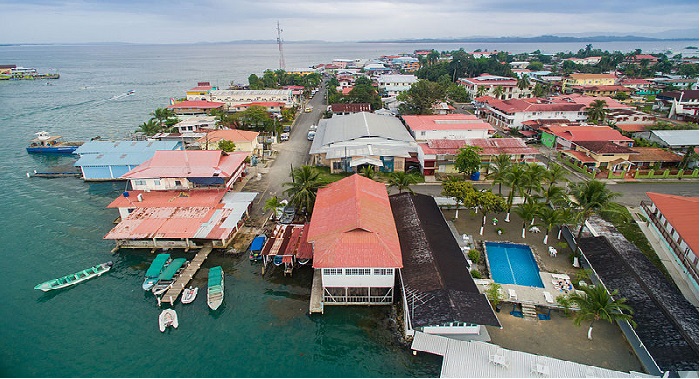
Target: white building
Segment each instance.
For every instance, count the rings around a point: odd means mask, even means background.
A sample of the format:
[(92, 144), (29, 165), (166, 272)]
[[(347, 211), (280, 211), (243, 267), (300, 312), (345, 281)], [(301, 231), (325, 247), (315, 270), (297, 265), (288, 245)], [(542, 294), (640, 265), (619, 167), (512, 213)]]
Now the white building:
[(459, 79), (457, 83), (465, 88), (471, 98), (476, 98), (480, 96), (489, 96), (496, 97), (497, 88), (501, 88), (503, 92), (500, 98), (506, 100), (516, 98), (527, 98), (532, 97), (532, 93), (529, 87), (522, 90), (517, 87), (518, 79), (510, 77), (504, 77), (485, 73), (477, 77)]
[(225, 103), (228, 108), (234, 108), (239, 105), (248, 103), (263, 102), (280, 102), (285, 103), (285, 107), (292, 107), (296, 104), (292, 89), (286, 90), (212, 90), (208, 95), (209, 97), (209, 101)]
[(499, 100), (488, 96), (484, 96), (475, 99), (476, 114), (481, 117), (486, 119), (490, 124), (506, 128), (522, 128), (524, 121), (533, 120), (544, 120), (549, 119), (560, 120), (564, 119), (573, 122), (585, 122), (587, 119), (586, 105), (573, 102), (551, 102), (541, 98), (521, 99)]
[(378, 84), (378, 88), (380, 92), (385, 92), (389, 96), (395, 96), (403, 92), (408, 91), (411, 87), (419, 79), (414, 75), (380, 75), (377, 80)]

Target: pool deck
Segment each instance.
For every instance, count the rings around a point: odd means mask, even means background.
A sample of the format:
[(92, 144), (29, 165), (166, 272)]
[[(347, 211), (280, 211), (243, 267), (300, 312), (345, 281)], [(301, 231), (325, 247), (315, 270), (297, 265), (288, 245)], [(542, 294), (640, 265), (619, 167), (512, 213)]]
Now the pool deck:
[[(520, 304), (531, 304), (544, 307), (562, 309), (556, 302), (556, 297), (565, 293), (557, 289), (551, 281), (556, 279), (552, 277), (552, 273), (544, 272), (540, 272), (540, 277), (544, 285), (544, 288), (517, 285), (515, 284), (501, 284), (503, 291), (503, 301)], [(477, 286), (481, 293), (485, 293), (489, 286), (494, 281), (490, 279), (482, 279), (477, 281)], [(554, 303), (548, 303), (545, 299), (544, 292), (549, 292), (554, 300)], [(518, 299), (508, 299), (509, 289), (514, 290)]]

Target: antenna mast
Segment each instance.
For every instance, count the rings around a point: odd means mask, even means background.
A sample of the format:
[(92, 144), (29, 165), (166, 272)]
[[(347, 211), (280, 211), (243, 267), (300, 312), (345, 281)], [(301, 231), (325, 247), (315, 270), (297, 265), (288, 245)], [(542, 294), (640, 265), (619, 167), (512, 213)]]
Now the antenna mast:
[(279, 65), (280, 69), (284, 70), (285, 68), (285, 62), (284, 58), (282, 40), (281, 35), (282, 29), (280, 29), (279, 21), (277, 21), (277, 41), (279, 52)]

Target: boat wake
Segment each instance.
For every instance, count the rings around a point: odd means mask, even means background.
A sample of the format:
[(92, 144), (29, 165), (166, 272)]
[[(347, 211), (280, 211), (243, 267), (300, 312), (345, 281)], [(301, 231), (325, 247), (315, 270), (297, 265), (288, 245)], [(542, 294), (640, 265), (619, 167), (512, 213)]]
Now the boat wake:
[(119, 100), (125, 98), (134, 94), (135, 92), (135, 90), (130, 90), (126, 92), (119, 95), (116, 95), (109, 99), (110, 100)]

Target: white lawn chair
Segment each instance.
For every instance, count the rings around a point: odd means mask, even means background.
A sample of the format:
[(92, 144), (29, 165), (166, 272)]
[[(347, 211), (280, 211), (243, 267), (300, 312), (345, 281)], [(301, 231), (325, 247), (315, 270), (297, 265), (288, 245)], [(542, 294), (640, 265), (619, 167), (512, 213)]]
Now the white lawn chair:
[(551, 293), (547, 291), (544, 291), (543, 294), (546, 302), (549, 303), (554, 303), (554, 299)]
[(517, 295), (514, 289), (508, 289), (509, 299), (509, 300), (513, 301), (517, 301)]

